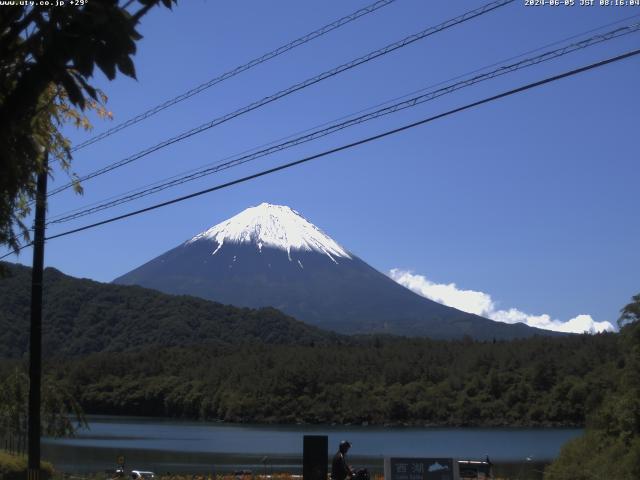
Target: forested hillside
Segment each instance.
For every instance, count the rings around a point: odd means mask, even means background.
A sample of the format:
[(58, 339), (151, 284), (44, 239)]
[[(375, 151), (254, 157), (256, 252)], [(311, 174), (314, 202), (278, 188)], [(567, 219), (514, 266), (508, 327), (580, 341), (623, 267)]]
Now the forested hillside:
[(640, 294), (633, 296), (633, 301), (623, 308), (620, 320), (622, 327), (618, 337), (621, 355), (617, 363), (618, 368), (609, 372), (614, 381), (612, 387), (603, 392), (604, 398), (596, 407), (589, 410), (587, 417), (587, 428), (585, 434), (569, 442), (563, 447), (559, 456), (545, 471), (545, 480), (579, 480), (596, 479), (635, 480), (639, 478), (640, 458)]
[[(242, 309), (185, 296), (172, 296), (137, 287), (110, 285), (69, 277), (49, 268), (45, 275), (45, 374), (53, 377), (90, 413), (181, 417), (244, 422), (445, 425), (584, 425), (586, 412), (593, 411), (616, 385), (625, 363), (618, 334), (576, 335), (555, 338), (541, 337), (505, 342), (450, 341), (386, 336), (345, 337), (313, 328), (272, 309)], [(7, 360), (0, 362), (0, 375), (5, 375), (20, 363), (27, 346), (30, 268), (8, 265), (12, 276), (0, 280), (0, 351)]]
[[(168, 295), (141, 287), (112, 285), (68, 276), (52, 268), (47, 268), (44, 273), (43, 344), (45, 355), (80, 355), (104, 351), (125, 351), (148, 346), (165, 347), (203, 343), (223, 345), (257, 342), (271, 344), (316, 344), (340, 342), (339, 336), (302, 323), (273, 308), (253, 309), (233, 307), (193, 297)], [(0, 357), (11, 358), (21, 357), (28, 348), (31, 268), (3, 263), (8, 275), (0, 278)]]
[(355, 346), (278, 346), (258, 345), (235, 347), (158, 348), (119, 354), (107, 353), (49, 363), (47, 368), (69, 384), (88, 413), (172, 416), (244, 422), (313, 423), (346, 423), (440, 425), (583, 425), (586, 411), (595, 408), (614, 383), (622, 363), (616, 334), (551, 339), (541, 338), (509, 342), (454, 342), (386, 337), (360, 338)]

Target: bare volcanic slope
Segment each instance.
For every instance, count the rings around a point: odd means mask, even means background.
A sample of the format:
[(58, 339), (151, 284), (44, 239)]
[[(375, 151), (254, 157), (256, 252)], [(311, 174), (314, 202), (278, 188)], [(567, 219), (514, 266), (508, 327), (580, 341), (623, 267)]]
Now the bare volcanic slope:
[(347, 250), (290, 207), (264, 203), (248, 209), (196, 236), (115, 280), (116, 284), (139, 285), (174, 294), (188, 294), (228, 304), (253, 308), (271, 306), (309, 324), (344, 333), (380, 333), (448, 339), (460, 338), (466, 335), (482, 340), (520, 338), (535, 335), (555, 335), (554, 332), (531, 328), (523, 324), (509, 325), (447, 307), (417, 295), (376, 270)]

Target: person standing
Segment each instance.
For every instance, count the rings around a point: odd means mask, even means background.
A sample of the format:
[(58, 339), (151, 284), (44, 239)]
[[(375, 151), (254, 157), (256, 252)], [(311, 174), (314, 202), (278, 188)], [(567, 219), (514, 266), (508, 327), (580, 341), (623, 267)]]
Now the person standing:
[(337, 453), (333, 456), (331, 475), (331, 480), (345, 480), (353, 476), (353, 471), (346, 461), (346, 455), (351, 446), (350, 442), (344, 440), (340, 442)]

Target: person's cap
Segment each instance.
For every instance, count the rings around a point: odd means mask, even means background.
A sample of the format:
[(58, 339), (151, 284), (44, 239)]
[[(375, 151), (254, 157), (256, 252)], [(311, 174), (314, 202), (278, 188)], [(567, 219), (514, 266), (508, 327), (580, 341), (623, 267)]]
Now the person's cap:
[(345, 440), (342, 440), (340, 443), (340, 448), (348, 447), (349, 448), (351, 447), (351, 443)]

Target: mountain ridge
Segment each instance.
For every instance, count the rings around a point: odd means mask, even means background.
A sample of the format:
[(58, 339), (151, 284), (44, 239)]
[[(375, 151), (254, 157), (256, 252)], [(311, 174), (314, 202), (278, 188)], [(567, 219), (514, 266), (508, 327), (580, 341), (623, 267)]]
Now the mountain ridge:
[[(521, 324), (508, 324), (494, 321), (439, 304), (418, 295), (379, 272), (320, 230), (291, 208), (263, 203), (256, 207), (252, 207), (214, 226), (114, 280), (116, 284), (132, 285), (136, 284), (173, 294), (189, 294), (224, 303), (254, 308), (272, 306), (304, 322), (321, 328), (349, 334), (383, 333), (444, 339), (460, 338), (467, 335), (479, 340), (522, 338), (538, 334), (556, 336), (556, 332), (537, 329)], [(303, 231), (290, 231), (298, 225), (303, 225)], [(283, 219), (272, 219), (279, 215), (284, 215)]]
[[(224, 346), (252, 343), (308, 345), (315, 344), (340, 344), (346, 341), (343, 337), (305, 324), (272, 308), (256, 310), (225, 305), (191, 296), (174, 296), (137, 286), (122, 286), (75, 278), (50, 267), (44, 270), (43, 349), (46, 355), (72, 356), (100, 352), (123, 352), (151, 346), (163, 347), (208, 344)], [(0, 357), (18, 358), (27, 352), (29, 337), (29, 321), (31, 268), (22, 265), (0, 262), (8, 276), (0, 277)]]

